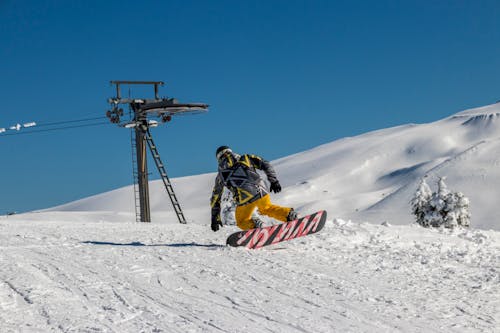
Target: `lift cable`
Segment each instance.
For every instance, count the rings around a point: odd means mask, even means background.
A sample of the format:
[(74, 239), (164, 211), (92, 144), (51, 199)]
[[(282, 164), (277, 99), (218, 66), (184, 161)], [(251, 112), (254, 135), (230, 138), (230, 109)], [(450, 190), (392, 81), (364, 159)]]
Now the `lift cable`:
[(70, 126), (58, 127), (48, 129), (36, 130), (26, 130), (13, 133), (0, 134), (0, 137), (9, 136), (23, 135), (40, 133), (43, 132), (47, 132), (61, 130), (79, 128), (84, 127), (88, 127), (106, 125), (110, 125), (110, 124), (107, 120), (106, 122), (90, 123), (91, 124), (74, 125)]
[(37, 122), (36, 127), (49, 126), (61, 125), (66, 124), (80, 122), (90, 121), (94, 120), (107, 119), (105, 116), (102, 116), (98, 117), (88, 118), (72, 120), (54, 122), (50, 123), (38, 123)]

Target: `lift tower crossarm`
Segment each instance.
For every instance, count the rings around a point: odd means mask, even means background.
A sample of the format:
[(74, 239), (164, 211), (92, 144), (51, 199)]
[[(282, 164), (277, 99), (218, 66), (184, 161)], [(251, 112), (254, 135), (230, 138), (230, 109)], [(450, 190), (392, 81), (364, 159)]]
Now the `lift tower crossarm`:
[(158, 91), (158, 87), (159, 85), (163, 86), (165, 82), (161, 81), (111, 81), (111, 84), (115, 84), (116, 85), (117, 99), (121, 99), (121, 94), (120, 87), (122, 84), (127, 85), (154, 85), (155, 94), (155, 98), (159, 100)]

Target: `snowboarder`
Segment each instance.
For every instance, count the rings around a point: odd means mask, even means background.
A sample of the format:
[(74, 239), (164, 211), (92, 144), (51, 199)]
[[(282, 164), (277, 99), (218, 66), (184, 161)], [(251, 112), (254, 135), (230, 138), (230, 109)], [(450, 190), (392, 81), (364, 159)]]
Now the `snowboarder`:
[(252, 219), (252, 214), (256, 208), (259, 210), (260, 214), (269, 216), (283, 222), (291, 221), (297, 219), (297, 214), (293, 208), (283, 207), (271, 203), (270, 196), (263, 180), (257, 171), (257, 169), (264, 171), (270, 183), (270, 192), (277, 193), (281, 191), (281, 186), (277, 178), (276, 173), (270, 163), (258, 156), (249, 154), (239, 155), (235, 153), (227, 146), (221, 146), (216, 151), (216, 155), (218, 162), (218, 172), (212, 194), (211, 201), (211, 227), (213, 231), (217, 231), (222, 224), (220, 215), (221, 207), (221, 198), (224, 187), (227, 187), (231, 192), (236, 203), (235, 217), (237, 226), (243, 230), (251, 229), (262, 226), (262, 221)]

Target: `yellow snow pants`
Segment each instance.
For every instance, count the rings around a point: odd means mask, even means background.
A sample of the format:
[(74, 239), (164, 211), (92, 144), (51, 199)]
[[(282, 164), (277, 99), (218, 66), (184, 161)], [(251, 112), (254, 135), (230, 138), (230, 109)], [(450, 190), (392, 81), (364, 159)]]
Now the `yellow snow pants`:
[(255, 224), (252, 219), (252, 214), (256, 208), (258, 209), (260, 214), (269, 216), (283, 222), (286, 222), (287, 217), (291, 210), (291, 208), (286, 207), (282, 207), (271, 203), (270, 197), (269, 193), (263, 197), (255, 201), (248, 204), (236, 207), (235, 213), (235, 217), (237, 226), (243, 230), (251, 229), (255, 227)]

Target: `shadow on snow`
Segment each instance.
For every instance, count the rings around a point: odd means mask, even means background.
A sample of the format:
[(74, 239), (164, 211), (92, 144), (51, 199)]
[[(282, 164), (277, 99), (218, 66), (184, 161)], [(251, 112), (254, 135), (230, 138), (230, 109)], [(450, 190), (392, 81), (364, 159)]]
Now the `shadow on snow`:
[(121, 246), (144, 247), (194, 247), (217, 248), (222, 248), (226, 247), (225, 245), (215, 244), (199, 244), (194, 242), (188, 243), (184, 243), (162, 244), (145, 244), (141, 242), (119, 243), (114, 242), (92, 241), (83, 241), (82, 244), (98, 245), (115, 246)]

